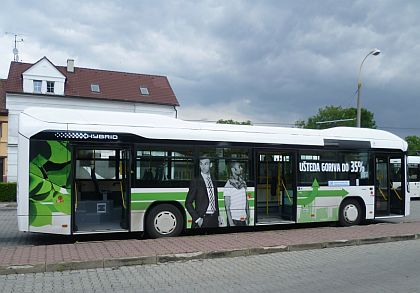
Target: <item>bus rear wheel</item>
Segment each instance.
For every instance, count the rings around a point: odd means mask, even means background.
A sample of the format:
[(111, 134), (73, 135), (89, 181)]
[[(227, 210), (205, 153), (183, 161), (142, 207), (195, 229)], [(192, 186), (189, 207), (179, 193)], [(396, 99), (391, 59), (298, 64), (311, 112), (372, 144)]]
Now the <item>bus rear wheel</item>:
[(160, 204), (152, 208), (149, 213), (146, 220), (146, 231), (148, 235), (152, 238), (168, 237), (177, 236), (182, 232), (183, 228), (183, 217), (179, 209), (173, 205), (169, 204)]
[(348, 199), (343, 202), (340, 207), (339, 212), (339, 221), (342, 226), (348, 226), (357, 225), (361, 223), (363, 216), (363, 212), (360, 204), (357, 200), (353, 199)]

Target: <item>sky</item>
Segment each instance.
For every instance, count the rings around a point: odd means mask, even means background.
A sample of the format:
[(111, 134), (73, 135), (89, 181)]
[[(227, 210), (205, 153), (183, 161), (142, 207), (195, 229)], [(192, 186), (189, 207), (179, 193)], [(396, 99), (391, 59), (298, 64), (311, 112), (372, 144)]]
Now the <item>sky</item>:
[(304, 120), (316, 114), (320, 108), (330, 105), (356, 108), (356, 94), (360, 63), (373, 48), (380, 48), (381, 54), (377, 56), (370, 55), (365, 61), (361, 71), (362, 88), (361, 93), (362, 106), (373, 112), (378, 128), (390, 131), (402, 137), (420, 134), (420, 1), (363, 0), (359, 1), (298, 0), (248, 1), (231, 0), (195, 1), (167, 1), (163, 0), (143, 1), (130, 0), (120, 1), (79, 0), (69, 1), (21, 1), (3, 0), (0, 15), (0, 78), (7, 78), (10, 63), (13, 59), (14, 33), (18, 33), (20, 61), (34, 63), (45, 55), (56, 65), (66, 65), (66, 59), (75, 59), (75, 66), (91, 68), (167, 76), (180, 104), (178, 113), (180, 119), (214, 121), (221, 119), (249, 120), (256, 125), (291, 126), (298, 120)]

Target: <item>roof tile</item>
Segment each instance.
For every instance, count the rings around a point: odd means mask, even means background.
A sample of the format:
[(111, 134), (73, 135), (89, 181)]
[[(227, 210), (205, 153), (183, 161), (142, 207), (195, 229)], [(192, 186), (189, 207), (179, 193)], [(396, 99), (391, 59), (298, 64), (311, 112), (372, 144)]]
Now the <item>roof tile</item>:
[[(74, 72), (67, 72), (66, 66), (55, 66), (61, 73), (66, 76), (65, 95), (82, 98), (87, 98), (133, 102), (139, 102), (168, 105), (179, 106), (178, 101), (172, 89), (166, 76), (151, 75), (111, 71), (76, 67)], [(17, 62), (11, 61), (6, 89), (7, 92), (19, 93), (23, 93), (23, 85), (22, 74), (34, 64)], [(140, 95), (140, 85), (148, 87), (149, 95)], [(100, 88), (99, 93), (91, 91), (91, 84), (98, 84)]]
[(6, 79), (0, 79), (0, 114), (2, 114), (7, 113), (6, 106)]

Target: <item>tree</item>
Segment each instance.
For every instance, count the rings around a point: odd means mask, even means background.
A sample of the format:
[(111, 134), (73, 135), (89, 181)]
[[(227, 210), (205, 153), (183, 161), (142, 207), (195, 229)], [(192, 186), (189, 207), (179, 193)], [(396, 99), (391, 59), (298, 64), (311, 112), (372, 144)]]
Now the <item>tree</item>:
[(227, 124), (244, 125), (252, 125), (252, 122), (250, 120), (244, 121), (237, 121), (230, 119), (228, 120), (220, 119), (215, 123), (222, 124)]
[[(357, 112), (356, 108), (351, 107), (349, 108), (343, 108), (340, 106), (334, 106), (330, 105), (319, 109), (317, 114), (308, 118), (307, 121), (301, 120), (295, 122), (295, 127), (314, 129), (323, 129), (338, 126), (349, 126), (356, 127), (356, 119)], [(374, 119), (374, 114), (366, 109), (362, 108), (361, 111), (361, 127), (366, 128), (376, 128), (376, 123)], [(325, 122), (323, 123), (316, 123), (318, 122)], [(346, 120), (344, 121), (338, 121), (340, 120)]]
[(408, 144), (408, 154), (411, 155), (417, 155), (420, 151), (420, 136), (407, 136), (405, 139)]

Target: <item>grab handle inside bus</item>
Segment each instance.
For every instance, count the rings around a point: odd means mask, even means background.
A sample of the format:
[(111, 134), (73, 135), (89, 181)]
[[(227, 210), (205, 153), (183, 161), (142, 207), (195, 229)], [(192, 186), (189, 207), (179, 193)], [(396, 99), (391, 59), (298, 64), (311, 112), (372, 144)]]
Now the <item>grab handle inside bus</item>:
[(120, 186), (121, 196), (122, 200), (123, 208), (126, 209), (126, 206), (124, 196), (122, 183), (120, 180), (119, 184), (120, 182)]

